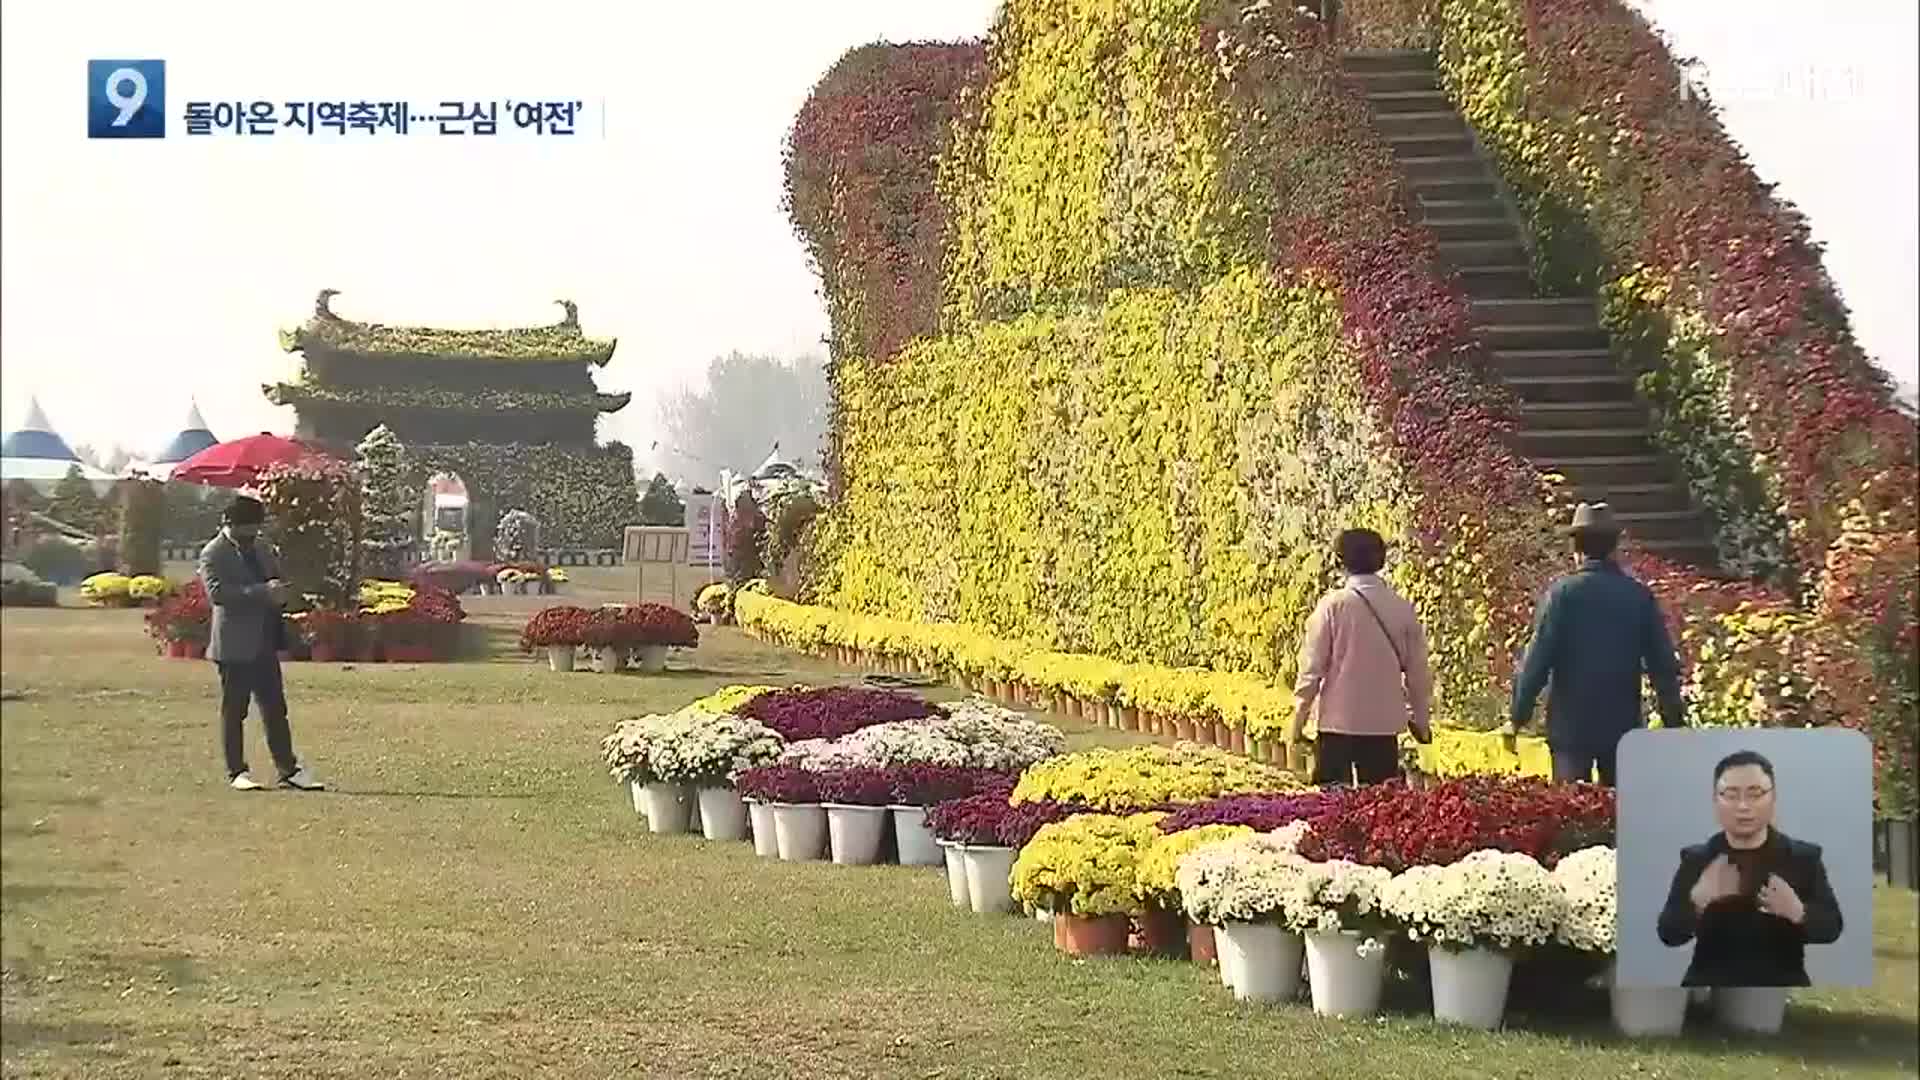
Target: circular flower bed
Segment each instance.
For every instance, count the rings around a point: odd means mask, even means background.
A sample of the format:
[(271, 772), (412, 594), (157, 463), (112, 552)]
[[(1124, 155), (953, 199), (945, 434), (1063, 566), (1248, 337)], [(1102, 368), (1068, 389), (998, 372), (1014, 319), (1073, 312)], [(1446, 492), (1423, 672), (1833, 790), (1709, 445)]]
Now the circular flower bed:
[(755, 696), (737, 709), (739, 714), (761, 722), (791, 742), (819, 738), (836, 738), (877, 724), (926, 718), (939, 712), (936, 706), (914, 695), (895, 691), (846, 688), (776, 690)]

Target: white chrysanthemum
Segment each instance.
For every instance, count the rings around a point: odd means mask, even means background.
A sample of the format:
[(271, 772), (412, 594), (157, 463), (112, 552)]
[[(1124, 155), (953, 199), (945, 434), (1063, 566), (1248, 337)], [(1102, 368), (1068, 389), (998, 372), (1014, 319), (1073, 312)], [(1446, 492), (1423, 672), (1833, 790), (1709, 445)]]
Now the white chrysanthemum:
[(1551, 939), (1560, 927), (1566, 907), (1564, 892), (1548, 871), (1528, 855), (1482, 850), (1448, 866), (1417, 866), (1389, 880), (1378, 896), (1383, 913), (1404, 926), (1411, 938), (1445, 946), (1508, 949), (1542, 944)]
[(1555, 937), (1558, 941), (1575, 949), (1598, 953), (1613, 953), (1616, 948), (1617, 920), (1617, 863), (1615, 849), (1596, 845), (1568, 855), (1552, 870), (1552, 877), (1561, 887), (1566, 905), (1563, 919)]

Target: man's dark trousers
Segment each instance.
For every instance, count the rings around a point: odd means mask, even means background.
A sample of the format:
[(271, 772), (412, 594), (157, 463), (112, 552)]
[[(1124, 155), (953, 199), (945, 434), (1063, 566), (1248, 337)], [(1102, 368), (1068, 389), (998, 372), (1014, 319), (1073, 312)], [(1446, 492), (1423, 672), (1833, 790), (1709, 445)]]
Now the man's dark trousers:
[(244, 725), (251, 701), (258, 702), (269, 748), (281, 778), (291, 775), (299, 769), (293, 750), (281, 668), (277, 654), (270, 653), (251, 661), (218, 663), (222, 692), (221, 712), (223, 747), (229, 779), (248, 771), (244, 750)]
[(1600, 784), (1610, 788), (1616, 787), (1617, 744), (1602, 751), (1583, 750), (1569, 751), (1550, 747), (1551, 752), (1553, 779), (1557, 782), (1589, 782), (1597, 765)]

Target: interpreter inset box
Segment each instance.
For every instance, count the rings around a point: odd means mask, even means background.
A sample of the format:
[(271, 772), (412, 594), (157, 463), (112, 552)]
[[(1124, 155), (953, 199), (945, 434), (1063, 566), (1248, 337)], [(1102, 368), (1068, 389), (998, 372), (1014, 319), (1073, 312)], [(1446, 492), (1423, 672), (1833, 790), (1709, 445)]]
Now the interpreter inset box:
[(1619, 746), (1617, 983), (1626, 987), (1779, 987), (1818, 985), (1869, 986), (1872, 981), (1872, 755), (1869, 740), (1854, 730), (1828, 728), (1635, 730)]

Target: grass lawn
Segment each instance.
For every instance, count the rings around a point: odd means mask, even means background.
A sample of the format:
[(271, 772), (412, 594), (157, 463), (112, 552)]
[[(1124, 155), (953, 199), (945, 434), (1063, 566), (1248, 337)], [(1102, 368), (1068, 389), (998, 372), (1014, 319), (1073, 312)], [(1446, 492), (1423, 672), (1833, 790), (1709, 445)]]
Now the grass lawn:
[[(599, 765), (597, 742), (621, 715), (676, 707), (729, 681), (831, 681), (843, 675), (721, 630), (665, 677), (556, 675), (516, 657), (453, 665), (288, 666), (296, 745), (337, 792), (234, 794), (223, 787), (208, 665), (155, 658), (133, 612), (7, 610), (0, 636), (0, 671), (10, 699), (0, 716), (4, 1075), (82, 1077), (729, 1077), (752, 1078), (1598, 1077), (1913, 1076), (1916, 1059), (1916, 896), (1880, 891), (1876, 988), (1810, 993), (1797, 997), (1781, 1040), (1733, 1043), (1704, 1033), (1671, 1045), (1622, 1043), (1562, 1001), (1516, 1000), (1537, 1014), (1502, 1035), (1444, 1030), (1407, 1009), (1373, 1023), (1320, 1022), (1305, 1008), (1236, 1007), (1212, 973), (1180, 962), (1062, 960), (1033, 920), (973, 917), (950, 908), (940, 872), (759, 861), (747, 845), (652, 837)], [(468, 604), (503, 637), (538, 599), (507, 597)], [(251, 720), (250, 753), (257, 771), (272, 770)]]

